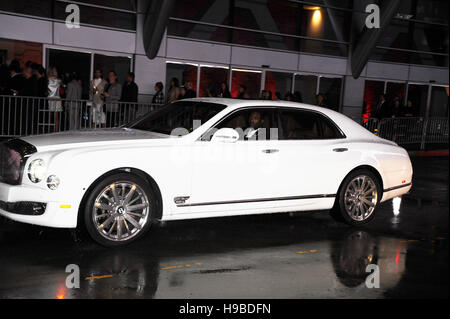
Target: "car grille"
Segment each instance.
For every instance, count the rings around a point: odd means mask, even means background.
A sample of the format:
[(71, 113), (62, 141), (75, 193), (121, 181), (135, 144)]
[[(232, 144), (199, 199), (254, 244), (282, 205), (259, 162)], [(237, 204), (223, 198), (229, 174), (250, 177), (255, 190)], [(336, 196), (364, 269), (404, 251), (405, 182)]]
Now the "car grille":
[(0, 182), (12, 185), (19, 185), (21, 181), (26, 161), (29, 156), (37, 151), (34, 146), (20, 139), (13, 139), (6, 142), (0, 143)]

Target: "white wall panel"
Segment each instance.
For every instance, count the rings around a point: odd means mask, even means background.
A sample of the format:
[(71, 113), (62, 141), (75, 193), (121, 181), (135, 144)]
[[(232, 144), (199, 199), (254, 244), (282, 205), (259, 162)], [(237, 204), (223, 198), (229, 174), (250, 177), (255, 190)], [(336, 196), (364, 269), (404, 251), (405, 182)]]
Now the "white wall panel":
[(190, 60), (206, 62), (214, 62), (224, 64), (229, 64), (230, 55), (231, 51), (230, 46), (217, 44), (192, 41), (176, 39), (172, 38), (168, 38), (167, 43), (167, 58), (187, 59)]
[(321, 73), (325, 73), (341, 75), (345, 75), (347, 64), (347, 59), (320, 56), (301, 54), (299, 56), (298, 71), (310, 72)]
[(278, 69), (294, 70), (297, 68), (298, 56), (296, 53), (290, 53), (260, 49), (254, 49), (242, 47), (232, 47), (232, 55), (231, 60), (233, 65), (238, 65), (258, 67), (261, 68), (262, 65), (268, 65), (271, 67), (269, 68)]
[(371, 62), (367, 62), (367, 71), (366, 76), (369, 77), (381, 78), (401, 80), (407, 81), (408, 77), (408, 73), (409, 69), (408, 65), (396, 64), (387, 63)]
[(3, 14), (0, 14), (0, 38), (4, 38), (9, 39), (43, 43), (52, 43), (52, 22), (41, 20), (21, 17)]
[(413, 66), (413, 64), (410, 68), (409, 81), (429, 82), (431, 80), (437, 81), (435, 82), (440, 83), (449, 84), (449, 70), (444, 68), (430, 68), (418, 66)]
[(126, 53), (135, 53), (135, 35), (134, 33), (103, 29), (82, 26), (77, 29), (75, 28), (71, 29), (67, 28), (65, 24), (61, 23), (54, 23), (54, 44), (100, 50), (121, 52)]

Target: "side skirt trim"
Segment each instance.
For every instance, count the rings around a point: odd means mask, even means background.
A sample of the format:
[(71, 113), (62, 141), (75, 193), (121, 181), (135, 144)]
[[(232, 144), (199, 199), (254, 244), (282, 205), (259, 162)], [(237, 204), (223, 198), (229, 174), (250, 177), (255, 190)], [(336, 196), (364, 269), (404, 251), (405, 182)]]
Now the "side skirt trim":
[(387, 192), (398, 189), (405, 187), (407, 187), (411, 185), (413, 183), (408, 183), (406, 184), (400, 185), (388, 188), (383, 190), (383, 192)]
[(291, 200), (312, 199), (317, 198), (332, 198), (336, 197), (336, 194), (317, 194), (319, 195), (315, 195), (293, 196), (287, 197), (265, 198), (256, 199), (240, 200), (226, 201), (206, 202), (201, 203), (183, 204), (178, 204), (177, 207), (198, 206), (214, 205), (231, 204), (247, 203), (258, 202), (274, 201)]

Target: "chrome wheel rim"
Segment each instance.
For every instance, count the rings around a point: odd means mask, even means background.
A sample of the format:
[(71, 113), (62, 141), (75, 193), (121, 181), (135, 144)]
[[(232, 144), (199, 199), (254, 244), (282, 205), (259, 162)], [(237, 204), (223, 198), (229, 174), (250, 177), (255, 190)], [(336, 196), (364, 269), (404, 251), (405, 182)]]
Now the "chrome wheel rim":
[(378, 200), (378, 193), (376, 185), (374, 181), (369, 177), (365, 175), (361, 175), (352, 179), (347, 186), (344, 197), (344, 202), (346, 211), (351, 218), (356, 221), (363, 221), (370, 217), (373, 213), (377, 204)]
[(100, 235), (109, 240), (116, 241), (125, 241), (131, 239), (141, 232), (148, 220), (150, 207), (148, 198), (142, 188), (132, 182), (126, 181), (119, 181), (107, 186), (101, 191), (94, 201), (92, 217), (95, 226)]

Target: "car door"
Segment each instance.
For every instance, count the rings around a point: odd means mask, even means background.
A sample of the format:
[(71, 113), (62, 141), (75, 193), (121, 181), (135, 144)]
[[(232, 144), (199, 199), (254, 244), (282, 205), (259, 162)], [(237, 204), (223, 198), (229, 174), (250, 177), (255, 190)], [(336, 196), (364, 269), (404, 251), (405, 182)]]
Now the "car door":
[(321, 113), (311, 110), (285, 107), (279, 110), (279, 141), (278, 145), (280, 169), (277, 181), (279, 190), (284, 194), (285, 199), (279, 201), (278, 207), (294, 207), (301, 208), (308, 205), (312, 209), (326, 209), (333, 201), (339, 185), (343, 168), (345, 164), (348, 147), (344, 134), (340, 130), (330, 119)]
[[(236, 214), (268, 211), (277, 204), (271, 199), (277, 196), (277, 186), (275, 182), (277, 178), (279, 154), (277, 148), (278, 121), (275, 107), (249, 107), (237, 110), (226, 116), (209, 130), (202, 138), (195, 142), (193, 147), (194, 161), (194, 172), (192, 180), (192, 191), (188, 203), (191, 208), (191, 213), (215, 213), (219, 215), (232, 211)], [(232, 128), (239, 132), (239, 139), (231, 143), (225, 143), (215, 142), (210, 139), (213, 133), (222, 128)], [(257, 134), (247, 134), (255, 128), (257, 128)], [(255, 126), (255, 115), (261, 121)]]

